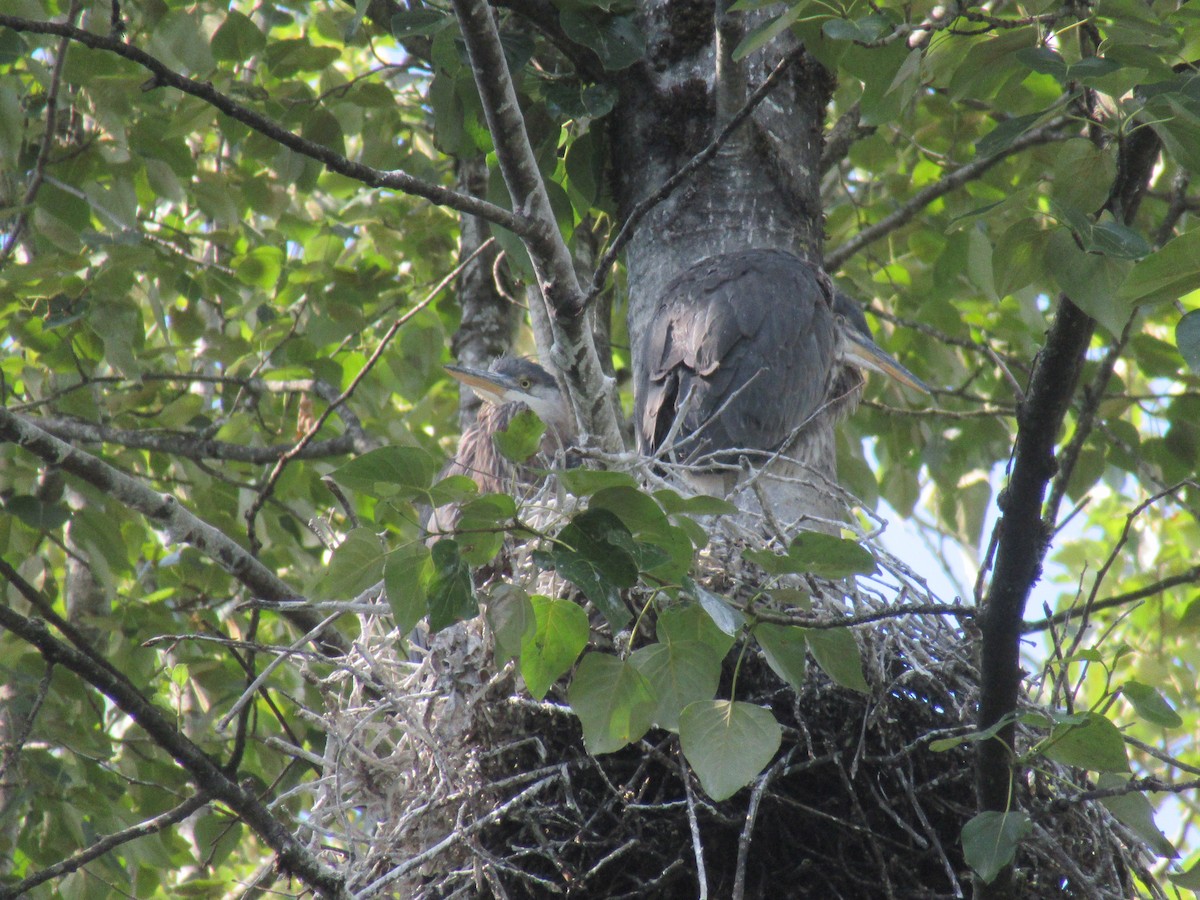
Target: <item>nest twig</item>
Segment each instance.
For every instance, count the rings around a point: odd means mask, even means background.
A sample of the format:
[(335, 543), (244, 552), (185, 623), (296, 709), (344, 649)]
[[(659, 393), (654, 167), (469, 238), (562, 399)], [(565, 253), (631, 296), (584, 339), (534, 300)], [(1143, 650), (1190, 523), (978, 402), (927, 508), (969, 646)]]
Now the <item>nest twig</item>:
[[(354, 896), (451, 897), (709, 897), (950, 898), (971, 895), (958, 832), (975, 811), (972, 744), (932, 753), (931, 740), (973, 730), (978, 673), (959, 619), (930, 615), (891, 618), (855, 629), (871, 693), (865, 695), (836, 686), (815, 665), (800, 692), (785, 685), (755, 653), (745, 656), (737, 682), (737, 698), (770, 708), (785, 729), (780, 753), (754, 784), (720, 804), (706, 798), (684, 764), (675, 735), (654, 729), (634, 745), (596, 759), (588, 754), (561, 684), (540, 702), (525, 695), (512, 665), (496, 667), (482, 618), (444, 630), (411, 659), (385, 618), (367, 617), (354, 656), (323, 684), (329, 706), (322, 716), (329, 740), (324, 776), (314, 784), (309, 827), (337, 856)], [(1017, 861), (1018, 897), (1128, 898), (1137, 883), (1159, 896), (1145, 849), (1098, 804), (1074, 804), (1062, 811), (1049, 801), (1081, 781), (1077, 774), (1047, 762), (1020, 785), (1020, 803), (1034, 818), (1034, 834), (1023, 842)], [(883, 573), (852, 586), (807, 580), (818, 610), (861, 612), (887, 609), (899, 593), (925, 603), (937, 600), (902, 564), (868, 539)], [(715, 539), (701, 561), (700, 579), (727, 598), (757, 591), (762, 575), (741, 561), (739, 547), (763, 540), (741, 525)], [(513, 553), (513, 579), (545, 593), (544, 575), (523, 564), (519, 549)]]

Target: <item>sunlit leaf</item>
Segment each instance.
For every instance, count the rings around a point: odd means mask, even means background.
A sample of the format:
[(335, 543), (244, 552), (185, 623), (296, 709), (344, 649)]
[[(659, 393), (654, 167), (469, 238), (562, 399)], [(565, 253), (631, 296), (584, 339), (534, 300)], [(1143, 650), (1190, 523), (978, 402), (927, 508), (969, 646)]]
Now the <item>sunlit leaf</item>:
[(581, 607), (570, 601), (536, 595), (530, 598), (535, 614), (536, 626), (532, 635), (526, 634), (521, 643), (519, 667), (528, 691), (535, 699), (541, 699), (558, 678), (569, 670), (586, 645), (589, 631), (587, 616)]

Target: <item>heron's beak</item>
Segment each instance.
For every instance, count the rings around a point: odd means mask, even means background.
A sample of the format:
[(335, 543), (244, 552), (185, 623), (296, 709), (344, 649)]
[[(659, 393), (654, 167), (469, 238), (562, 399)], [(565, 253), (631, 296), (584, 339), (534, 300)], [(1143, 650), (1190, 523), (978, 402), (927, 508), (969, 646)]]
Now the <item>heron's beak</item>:
[(443, 366), (451, 376), (470, 387), (483, 401), (497, 405), (503, 405), (511, 399), (509, 392), (521, 393), (519, 386), (506, 377), (489, 371), (448, 364)]
[(843, 328), (843, 333), (846, 339), (845, 348), (846, 356), (858, 365), (888, 376), (904, 385), (928, 394), (933, 392), (926, 384), (878, 346), (867, 336), (852, 328)]

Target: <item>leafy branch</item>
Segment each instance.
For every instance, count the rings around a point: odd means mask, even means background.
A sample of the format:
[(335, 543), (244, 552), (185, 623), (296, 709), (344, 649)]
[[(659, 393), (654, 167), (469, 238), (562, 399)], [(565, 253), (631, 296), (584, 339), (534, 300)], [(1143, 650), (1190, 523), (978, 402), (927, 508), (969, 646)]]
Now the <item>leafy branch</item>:
[[(185, 509), (174, 496), (157, 492), (95, 457), (77, 449), (48, 433), (31, 422), (4, 409), (0, 409), (0, 439), (14, 443), (46, 462), (82, 479), (118, 501), (139, 512), (166, 532), (174, 542), (187, 543), (209, 557), (259, 598), (277, 600), (296, 599), (296, 592), (242, 547), (222, 532)], [(322, 620), (306, 608), (290, 608), (283, 614), (305, 634), (317, 627)], [(331, 655), (343, 655), (349, 648), (343, 637), (332, 629), (326, 629), (316, 641), (323, 651)]]
[(53, 637), (43, 623), (20, 615), (7, 606), (0, 606), (0, 625), (38, 650), (48, 663), (61, 665), (101, 692), (141, 727), (159, 747), (171, 755), (200, 790), (193, 799), (197, 809), (211, 799), (225, 803), (245, 821), (278, 854), (280, 866), (323, 896), (339, 897), (344, 883), (339, 875), (320, 862), (292, 833), (292, 827), (281, 822), (256, 798), (172, 724), (171, 716), (161, 710), (120, 673), (99, 664), (89, 656)]
[(0, 25), (18, 32), (59, 36), (92, 48), (111, 52), (144, 68), (154, 76), (145, 87), (171, 87), (202, 100), (223, 113), (297, 153), (322, 163), (327, 169), (374, 188), (385, 188), (424, 198), (434, 203), (485, 219), (525, 237), (537, 228), (532, 221), (481, 199), (419, 179), (400, 169), (382, 170), (354, 161), (321, 144), (306, 139), (217, 90), (211, 82), (201, 82), (178, 73), (153, 55), (121, 39), (95, 33), (64, 23), (38, 21), (0, 13)]
[(514, 206), (526, 226), (520, 235), (529, 253), (543, 298), (549, 307), (556, 363), (564, 376), (584, 439), (592, 437), (606, 450), (615, 451), (624, 446), (611, 397), (616, 383), (604, 374), (584, 312), (589, 302), (576, 277), (574, 263), (560, 232), (529, 139), (491, 9), (484, 0), (455, 0), (454, 4), (502, 174)]

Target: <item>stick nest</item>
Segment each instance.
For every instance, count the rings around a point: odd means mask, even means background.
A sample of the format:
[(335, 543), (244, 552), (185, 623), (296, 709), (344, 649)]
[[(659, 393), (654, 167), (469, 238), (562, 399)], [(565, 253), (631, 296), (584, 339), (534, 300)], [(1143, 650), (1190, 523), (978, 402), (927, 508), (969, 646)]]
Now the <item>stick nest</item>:
[[(528, 698), (512, 663), (497, 667), (483, 617), (443, 630), (424, 651), (405, 652), (387, 617), (365, 617), (363, 633), (346, 665), (321, 681), (327, 708), (318, 715), (329, 739), (306, 826), (330, 863), (344, 871), (354, 896), (449, 897), (696, 897), (946, 898), (971, 896), (971, 875), (963, 857), (959, 832), (975, 812), (973, 743), (934, 753), (930, 741), (973, 731), (978, 680), (969, 616), (911, 615), (854, 627), (870, 694), (835, 686), (809, 659), (808, 676), (799, 693), (784, 683), (753, 649), (743, 658), (735, 698), (768, 707), (785, 729), (781, 749), (759, 779), (724, 802), (709, 801), (683, 760), (676, 735), (656, 729), (620, 752), (592, 758), (585, 750), (578, 721), (567, 706), (565, 678), (540, 702)], [(1054, 803), (1090, 786), (1081, 773), (1042, 760), (1017, 788), (1035, 827), (1017, 853), (1016, 898), (1130, 898), (1141, 888), (1163, 897), (1150, 872), (1148, 851), (1098, 803)], [(816, 612), (857, 614), (886, 610), (897, 602), (936, 603), (919, 579), (867, 537), (882, 573), (848, 586), (807, 580)], [(724, 597), (747, 597), (762, 583), (762, 574), (741, 560), (742, 546), (772, 544), (737, 526), (717, 534), (699, 561), (698, 579)], [(574, 596), (571, 588), (526, 563), (527, 550), (512, 550), (512, 580), (532, 592)], [(594, 644), (612, 648), (604, 627), (594, 618)], [(735, 651), (729, 655), (719, 696), (727, 696)], [(1022, 751), (1034, 736), (1021, 733)]]

